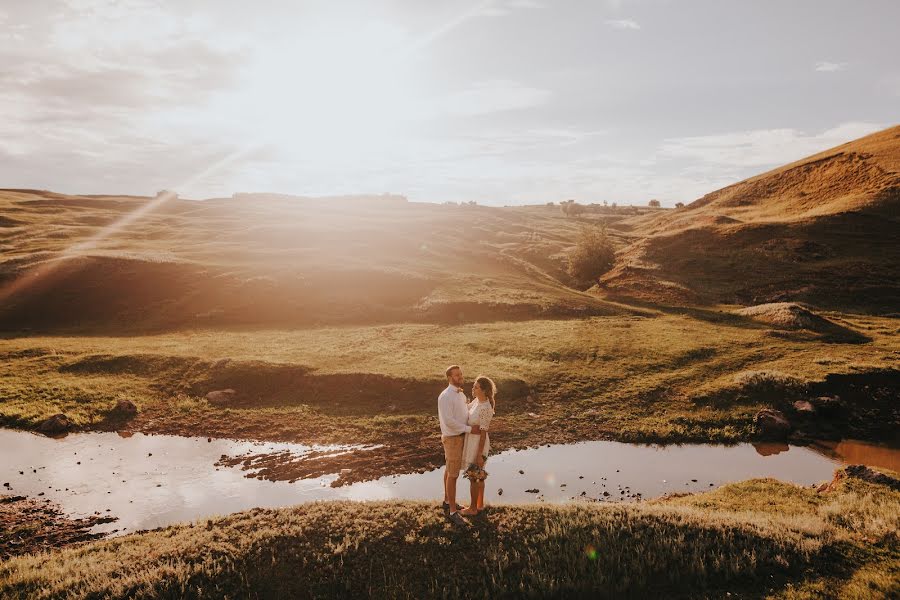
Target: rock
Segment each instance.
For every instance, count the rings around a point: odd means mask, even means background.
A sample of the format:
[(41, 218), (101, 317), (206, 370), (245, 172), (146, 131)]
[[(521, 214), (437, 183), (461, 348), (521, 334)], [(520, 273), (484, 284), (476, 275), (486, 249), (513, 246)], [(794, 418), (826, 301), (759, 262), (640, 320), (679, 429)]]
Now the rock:
[(74, 426), (67, 416), (61, 413), (52, 416), (42, 422), (37, 428), (39, 432), (46, 434), (61, 434), (70, 431)]
[(817, 412), (827, 417), (839, 415), (844, 410), (844, 405), (839, 396), (822, 396), (811, 399), (810, 402)]
[(755, 418), (755, 422), (757, 433), (760, 437), (771, 439), (783, 439), (791, 432), (791, 425), (782, 412), (774, 409), (762, 409), (757, 414)]
[(793, 408), (796, 413), (801, 416), (807, 417), (815, 415), (816, 409), (814, 405), (810, 402), (806, 400), (798, 400), (793, 403)]
[(138, 412), (138, 407), (133, 401), (125, 399), (127, 400), (119, 400), (111, 411), (111, 416), (122, 418), (134, 417)]
[(206, 394), (205, 399), (211, 404), (217, 406), (225, 405), (233, 401), (237, 397), (237, 392), (233, 389), (228, 389), (212, 391)]
[(836, 471), (832, 481), (820, 485), (817, 489), (818, 492), (829, 492), (835, 489), (839, 482), (845, 478), (854, 478), (873, 483), (884, 485), (895, 491), (900, 491), (900, 479), (888, 475), (874, 470), (864, 465), (858, 464), (856, 465), (849, 465), (843, 469)]

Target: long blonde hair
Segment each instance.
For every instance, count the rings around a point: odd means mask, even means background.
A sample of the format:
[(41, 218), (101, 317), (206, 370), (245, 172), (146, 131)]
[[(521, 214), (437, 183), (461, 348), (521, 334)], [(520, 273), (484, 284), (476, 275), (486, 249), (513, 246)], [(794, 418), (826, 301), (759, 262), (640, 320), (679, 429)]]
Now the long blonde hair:
[(496, 410), (496, 400), (495, 400), (497, 389), (493, 381), (489, 378), (480, 374), (476, 379), (474, 383), (477, 383), (489, 401), (494, 411)]

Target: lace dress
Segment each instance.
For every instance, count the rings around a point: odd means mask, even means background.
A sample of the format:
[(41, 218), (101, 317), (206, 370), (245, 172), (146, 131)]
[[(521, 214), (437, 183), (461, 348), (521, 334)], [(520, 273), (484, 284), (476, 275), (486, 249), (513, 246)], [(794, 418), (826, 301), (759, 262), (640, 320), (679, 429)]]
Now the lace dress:
[[(468, 404), (468, 413), (467, 424), (471, 426), (478, 425), (482, 431), (487, 432), (491, 420), (494, 413), (493, 409), (489, 401), (480, 402), (474, 401)], [(465, 437), (463, 449), (463, 455), (462, 464), (464, 468), (475, 462), (480, 436), (479, 434), (474, 434), (468, 433)], [(488, 456), (490, 447), (490, 440), (489, 435), (487, 433), (482, 453), (486, 457)]]

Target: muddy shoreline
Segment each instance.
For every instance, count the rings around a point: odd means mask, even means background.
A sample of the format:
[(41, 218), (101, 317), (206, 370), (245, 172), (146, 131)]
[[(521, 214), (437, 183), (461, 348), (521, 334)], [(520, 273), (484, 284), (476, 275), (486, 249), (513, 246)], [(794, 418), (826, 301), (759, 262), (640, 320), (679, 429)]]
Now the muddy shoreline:
[(0, 560), (5, 560), (13, 556), (46, 551), (99, 539), (105, 537), (105, 533), (92, 533), (91, 529), (96, 525), (115, 522), (116, 518), (99, 515), (94, 515), (84, 518), (71, 518), (66, 516), (58, 506), (51, 502), (15, 495), (0, 495)]

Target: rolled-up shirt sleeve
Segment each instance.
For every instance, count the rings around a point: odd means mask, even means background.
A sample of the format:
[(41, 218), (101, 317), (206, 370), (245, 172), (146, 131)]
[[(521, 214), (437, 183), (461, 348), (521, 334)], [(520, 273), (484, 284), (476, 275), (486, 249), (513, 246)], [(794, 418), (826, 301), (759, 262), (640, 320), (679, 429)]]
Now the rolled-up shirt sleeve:
[(471, 432), (471, 426), (467, 425), (464, 421), (459, 421), (453, 410), (452, 402), (457, 400), (450, 395), (445, 393), (440, 396), (438, 401), (439, 417), (446, 429), (451, 435)]

